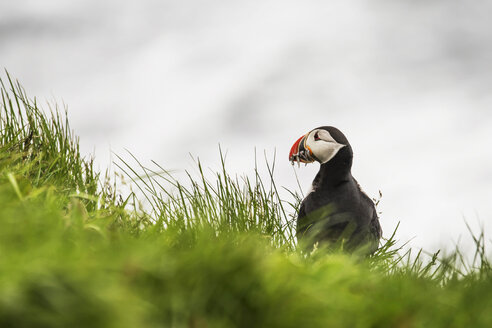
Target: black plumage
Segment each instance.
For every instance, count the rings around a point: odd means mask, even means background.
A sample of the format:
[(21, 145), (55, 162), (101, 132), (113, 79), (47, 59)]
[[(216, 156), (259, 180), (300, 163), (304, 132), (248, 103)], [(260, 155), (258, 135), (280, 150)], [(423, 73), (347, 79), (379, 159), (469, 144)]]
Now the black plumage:
[[(335, 248), (342, 247), (344, 251), (353, 252), (358, 251), (365, 254), (372, 254), (378, 247), (382, 232), (377, 213), (374, 203), (361, 189), (351, 172), (353, 152), (349, 142), (342, 132), (332, 126), (324, 126), (312, 131), (326, 130), (336, 143), (343, 145), (328, 162), (321, 163), (320, 169), (313, 182), (312, 190), (301, 203), (297, 220), (297, 237), (300, 245), (309, 250), (316, 244), (320, 247), (324, 246)], [(297, 155), (291, 149), (290, 160), (295, 161), (310, 162), (318, 159), (321, 154), (312, 151), (313, 147), (309, 147), (307, 135), (300, 145), (295, 144), (293, 148), (297, 146)], [(299, 149), (304, 156), (299, 157)], [(312, 143), (320, 139), (312, 139)], [(303, 147), (310, 151), (302, 151)]]

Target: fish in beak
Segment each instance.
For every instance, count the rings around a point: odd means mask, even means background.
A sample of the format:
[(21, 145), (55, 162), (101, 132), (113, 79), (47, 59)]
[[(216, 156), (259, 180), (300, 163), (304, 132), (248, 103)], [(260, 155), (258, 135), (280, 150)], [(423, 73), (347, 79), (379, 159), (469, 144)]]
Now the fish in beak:
[(289, 159), (294, 165), (294, 162), (301, 163), (313, 163), (316, 159), (310, 147), (306, 144), (308, 133), (307, 134), (299, 138), (294, 144), (291, 148), (289, 155)]

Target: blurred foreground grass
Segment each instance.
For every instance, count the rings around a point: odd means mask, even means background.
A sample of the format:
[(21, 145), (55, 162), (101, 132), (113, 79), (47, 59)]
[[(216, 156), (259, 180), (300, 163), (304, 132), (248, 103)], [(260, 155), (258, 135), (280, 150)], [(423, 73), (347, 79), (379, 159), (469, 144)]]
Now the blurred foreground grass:
[(119, 166), (132, 180), (149, 206), (143, 207), (134, 193), (124, 198), (116, 192), (117, 186), (94, 171), (91, 160), (82, 158), (78, 149), (78, 141), (71, 133), (68, 122), (55, 108), (52, 115), (44, 115), (33, 100), (29, 100), (20, 86), (9, 78), (1, 84), (0, 152), (0, 327), (365, 327), (492, 327), (492, 278), (483, 235), (475, 236), (477, 250), (475, 259), (466, 261), (457, 249), (445, 256), (402, 253), (390, 237), (374, 257), (367, 259), (319, 252), (307, 257), (297, 251), (288, 208), (297, 206), (295, 192), (290, 203), (280, 200), (273, 178), (265, 184), (258, 175), (251, 180), (230, 177), (225, 170), (217, 173), (214, 181), (205, 180), (200, 163), (196, 163), (202, 176), (182, 183), (156, 164), (155, 169), (146, 168), (136, 160), (133, 166), (121, 160)]

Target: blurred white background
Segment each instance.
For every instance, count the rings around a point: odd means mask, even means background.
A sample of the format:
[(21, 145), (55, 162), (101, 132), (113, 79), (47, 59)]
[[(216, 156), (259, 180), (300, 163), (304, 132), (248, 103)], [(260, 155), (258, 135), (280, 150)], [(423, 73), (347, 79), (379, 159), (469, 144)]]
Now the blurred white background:
[[(106, 169), (111, 161), (111, 151), (123, 155), (125, 147), (146, 164), (152, 159), (167, 168), (181, 171), (194, 168), (189, 153), (199, 157), (206, 167), (216, 168), (219, 162), (218, 143), (227, 151), (227, 165), (232, 173), (248, 173), (253, 169), (255, 146), (261, 160), (264, 149), (271, 156), (277, 150), (276, 180), (279, 185), (296, 189), (296, 178), (287, 156), (293, 142), (309, 130), (321, 125), (334, 125), (346, 134), (355, 152), (353, 174), (371, 198), (383, 191), (381, 223), (387, 236), (401, 220), (398, 239), (431, 251), (439, 247), (452, 247), (463, 235), (463, 244), (469, 243), (464, 218), (474, 227), (483, 224), (490, 238), (492, 231), (489, 223), (492, 211), (492, 1), (407, 0), (345, 1), (293, 0), (205, 1), (151, 0), (128, 1), (106, 0), (3, 0), (0, 4), (0, 65), (21, 82), (29, 94), (43, 100), (67, 104), (72, 127), (80, 137), (83, 154), (95, 153), (99, 168)], [(319, 165), (296, 168), (303, 189), (307, 191)]]

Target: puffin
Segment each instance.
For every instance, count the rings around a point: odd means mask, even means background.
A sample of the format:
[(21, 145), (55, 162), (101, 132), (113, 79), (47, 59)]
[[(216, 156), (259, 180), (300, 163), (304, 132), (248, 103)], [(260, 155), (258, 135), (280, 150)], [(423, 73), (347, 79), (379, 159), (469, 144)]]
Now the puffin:
[(374, 202), (362, 191), (360, 186), (351, 173), (353, 158), (353, 150), (345, 135), (338, 129), (332, 126), (321, 126), (310, 131), (298, 139), (291, 148), (288, 160), (294, 164), (320, 162), (320, 169), (313, 181), (311, 191), (301, 202), (297, 218), (296, 235), (300, 248), (312, 252), (315, 248), (323, 247), (329, 249), (361, 254), (367, 256), (373, 254), (378, 248), (382, 232)]

